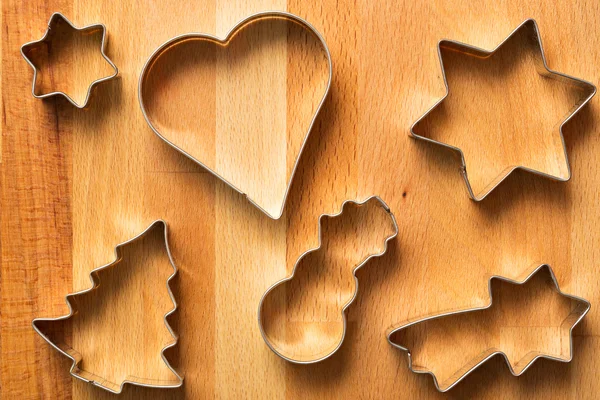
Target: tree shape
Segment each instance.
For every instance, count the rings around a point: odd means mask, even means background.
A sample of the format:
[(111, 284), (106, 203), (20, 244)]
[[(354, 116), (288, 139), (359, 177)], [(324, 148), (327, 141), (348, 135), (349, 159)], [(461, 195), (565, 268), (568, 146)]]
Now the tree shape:
[(409, 368), (415, 373), (432, 375), (437, 390), (447, 392), (474, 370), (491, 358), (498, 355), (504, 358), (513, 376), (521, 376), (539, 357), (568, 363), (572, 358), (572, 330), (583, 318), (591, 307), (587, 300), (563, 293), (549, 265), (541, 265), (522, 280), (513, 280), (497, 276), (491, 277), (489, 281), (490, 301), (487, 306), (435, 315), (409, 322), (390, 330), (387, 340), (395, 347), (407, 352)]
[[(90, 274), (92, 287), (66, 296), (69, 314), (55, 318), (36, 318), (32, 324), (36, 332), (58, 351), (73, 361), (70, 371), (72, 376), (115, 393), (120, 393), (125, 384), (153, 387), (170, 388), (181, 386), (183, 377), (170, 365), (165, 353), (176, 345), (178, 338), (167, 320), (178, 309), (170, 285), (177, 272), (177, 268), (172, 258), (168, 243), (166, 222), (158, 219), (139, 235), (115, 247), (115, 261), (95, 269)], [(164, 324), (148, 323), (155, 316), (163, 316)], [(167, 284), (158, 286), (159, 279), (166, 279)], [(67, 344), (71, 339), (75, 345)]]
[(385, 203), (377, 197), (372, 197), (362, 202), (347, 201), (343, 204), (340, 212), (332, 215), (322, 215), (319, 219), (319, 246), (302, 254), (295, 264), (292, 274), (271, 286), (262, 297), (259, 307), (259, 324), (264, 340), (272, 351), (287, 361), (303, 364), (318, 362), (331, 356), (338, 350), (344, 340), (347, 325), (345, 311), (354, 300), (358, 290), (356, 271), (368, 262), (371, 258), (383, 255), (387, 250), (389, 241), (397, 236), (398, 228), (394, 217)]

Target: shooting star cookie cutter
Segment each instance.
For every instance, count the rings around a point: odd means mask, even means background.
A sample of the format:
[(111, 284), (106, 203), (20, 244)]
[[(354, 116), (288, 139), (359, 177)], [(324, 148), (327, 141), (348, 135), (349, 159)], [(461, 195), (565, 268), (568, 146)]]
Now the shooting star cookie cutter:
[[(33, 70), (34, 74), (31, 92), (34, 98), (44, 99), (59, 95), (68, 100), (71, 104), (79, 109), (86, 108), (89, 102), (92, 90), (96, 85), (116, 78), (118, 74), (118, 69), (114, 63), (109, 59), (105, 52), (106, 42), (106, 27), (102, 24), (94, 24), (78, 28), (74, 25), (61, 13), (55, 11), (50, 18), (47, 25), (47, 30), (41, 39), (24, 44), (21, 48), (21, 54)], [(49, 93), (41, 94), (36, 94), (36, 88), (38, 80), (38, 69), (35, 64), (31, 59), (31, 55), (41, 48), (46, 46), (51, 41), (57, 25), (62, 22), (67, 23), (69, 27), (76, 31), (82, 32), (88, 34), (93, 34), (102, 30), (101, 50), (101, 54), (114, 71), (111, 75), (95, 80), (89, 85), (84, 102), (80, 105), (66, 93), (62, 91), (54, 91)]]
[[(399, 230), (395, 217), (385, 202), (378, 196), (372, 196), (362, 201), (347, 200), (343, 202), (339, 212), (330, 214), (325, 213), (320, 215), (318, 221), (319, 226), (318, 239), (318, 246), (305, 252), (299, 256), (290, 275), (278, 281), (269, 287), (261, 297), (258, 309), (258, 321), (261, 334), (269, 349), (282, 359), (295, 364), (313, 364), (324, 360), (334, 355), (342, 345), (346, 335), (347, 328), (346, 309), (353, 303), (357, 296), (359, 284), (356, 276), (356, 272), (373, 258), (379, 257), (385, 254), (388, 249), (388, 243), (398, 236)], [(342, 334), (336, 346), (328, 351), (327, 353), (311, 359), (301, 359), (288, 356), (281, 351), (273, 344), (264, 328), (263, 314), (262, 311), (264, 302), (268, 295), (277, 287), (293, 279), (296, 273), (299, 263), (309, 254), (317, 251), (322, 248), (322, 219), (338, 217), (343, 214), (346, 205), (353, 205), (359, 207), (364, 207), (371, 203), (382, 208), (390, 219), (393, 229), (393, 233), (384, 239), (383, 250), (378, 253), (372, 253), (367, 256), (353, 268), (352, 272), (355, 284), (353, 293), (350, 299), (342, 306), (341, 311), (343, 323), (343, 329)]]
[[(115, 261), (90, 271), (90, 279), (92, 283), (92, 287), (67, 295), (65, 299), (70, 311), (64, 316), (53, 318), (37, 318), (32, 321), (33, 328), (45, 341), (62, 354), (73, 361), (69, 372), (73, 377), (116, 394), (120, 394), (126, 384), (154, 388), (177, 388), (183, 385), (183, 376), (174, 369), (168, 361), (165, 355), (167, 350), (177, 345), (178, 337), (169, 324), (168, 319), (177, 309), (178, 305), (171, 289), (171, 280), (177, 275), (178, 269), (172, 257), (168, 242), (168, 234), (167, 223), (163, 220), (156, 220), (147, 227), (144, 231), (133, 238), (119, 244), (115, 248)], [(133, 377), (129, 376), (119, 385), (111, 382), (90, 372), (80, 369), (82, 358), (81, 354), (66, 344), (62, 343), (57, 344), (43, 332), (39, 325), (48, 322), (64, 321), (74, 316), (78, 311), (73, 299), (80, 295), (94, 291), (99, 287), (100, 283), (99, 273), (120, 263), (123, 258), (121, 248), (142, 238), (154, 229), (161, 226), (163, 227), (165, 248), (170, 263), (173, 268), (173, 273), (167, 278), (166, 285), (169, 296), (173, 304), (173, 308), (165, 314), (163, 319), (166, 327), (173, 340), (162, 348), (161, 353), (162, 359), (168, 368), (174, 375), (176, 379), (165, 381)]]
[[(557, 280), (549, 264), (542, 264), (537, 267), (523, 279), (515, 280), (495, 275), (490, 277), (488, 284), (490, 299), (488, 304), (482, 307), (477, 307), (435, 315), (415, 320), (398, 327), (388, 330), (387, 339), (392, 346), (407, 353), (408, 367), (413, 373), (430, 375), (433, 379), (434, 385), (439, 392), (446, 392), (453, 388), (470, 374), (490, 359), (498, 355), (502, 356), (506, 362), (512, 375), (516, 377), (522, 375), (537, 360), (542, 358), (567, 363), (573, 359), (573, 340), (572, 331), (586, 315), (591, 307), (590, 302), (580, 297), (568, 294), (561, 291)], [(531, 351), (513, 365), (518, 366), (526, 359), (525, 366), (516, 371), (505, 352), (495, 348), (489, 348), (479, 356), (481, 360), (473, 364), (469, 362), (459, 369), (448, 379), (452, 382), (447, 385), (440, 385), (434, 372), (422, 366), (415, 366), (409, 349), (394, 342), (392, 336), (396, 333), (417, 324), (454, 315), (463, 314), (486, 310), (492, 307), (493, 303), (492, 290), (492, 281), (497, 280), (516, 285), (523, 285), (543, 269), (547, 270), (554, 288), (558, 294), (573, 301), (577, 304), (561, 324), (561, 328), (569, 327), (568, 333), (569, 341), (569, 353), (567, 357), (556, 356), (538, 351)]]
[[(445, 147), (460, 155), (461, 163), (461, 174), (464, 180), (470, 198), (478, 203), (487, 197), (490, 193), (516, 170), (521, 170), (560, 182), (568, 182), (572, 176), (563, 134), (563, 126), (583, 107), (589, 102), (596, 93), (596, 87), (591, 82), (561, 73), (553, 70), (548, 67), (538, 26), (534, 19), (527, 19), (516, 28), (499, 44), (492, 50), (487, 50), (461, 42), (445, 39), (438, 42), (438, 55), (440, 62), (441, 70), (446, 92), (438, 101), (413, 123), (410, 130), (410, 137)], [(494, 178), (491, 183), (477, 193), (474, 192), (468, 177), (466, 163), (463, 151), (455, 146), (417, 134), (415, 130), (422, 121), (447, 98), (450, 92), (442, 56), (442, 50), (445, 49), (484, 59), (492, 56), (521, 29), (529, 29), (536, 40), (540, 51), (540, 57), (535, 57), (535, 65), (539, 75), (560, 81), (581, 89), (586, 93), (564, 118), (559, 127), (559, 132), (566, 163), (567, 172), (566, 176), (558, 176), (524, 166), (516, 165), (507, 168)]]
[[(324, 38), (310, 23), (300, 17), (293, 14), (281, 11), (266, 11), (251, 15), (241, 20), (222, 38), (204, 33), (190, 33), (177, 36), (167, 41), (158, 47), (147, 60), (142, 69), (139, 80), (138, 91), (138, 98), (143, 116), (152, 131), (163, 141), (175, 150), (190, 159), (246, 198), (249, 202), (270, 218), (277, 220), (283, 215), (284, 208), (300, 159), (316, 120), (330, 91), (332, 79), (332, 61), (330, 51)], [(327, 59), (328, 67), (328, 73), (327, 82), (320, 100), (305, 133), (290, 174), (280, 208), (276, 214), (269, 211), (232, 182), (228, 180), (220, 173), (213, 169), (178, 145), (166, 137), (152, 121), (144, 101), (144, 88), (149, 72), (158, 59), (170, 49), (189, 40), (201, 40), (217, 44), (222, 47), (226, 47), (238, 31), (255, 22), (268, 19), (273, 20), (278, 19), (296, 23), (317, 39)]]

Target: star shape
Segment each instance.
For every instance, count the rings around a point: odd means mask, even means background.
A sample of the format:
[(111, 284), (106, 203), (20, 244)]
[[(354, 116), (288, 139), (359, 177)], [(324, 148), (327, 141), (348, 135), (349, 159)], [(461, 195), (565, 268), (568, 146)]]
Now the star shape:
[[(570, 179), (571, 173), (562, 131), (563, 127), (596, 93), (596, 87), (589, 82), (551, 70), (547, 65), (537, 24), (534, 19), (528, 19), (521, 24), (500, 43), (497, 47), (490, 51), (452, 40), (441, 40), (438, 44), (438, 52), (446, 93), (412, 125), (410, 132), (411, 137), (448, 148), (458, 153), (461, 160), (461, 172), (471, 199), (481, 201), (514, 171), (519, 169), (551, 179), (564, 182)], [(572, 100), (576, 103), (563, 118), (558, 129), (558, 135), (529, 142), (531, 146), (526, 145), (529, 138), (521, 136), (514, 140), (506, 139), (508, 133), (499, 129), (510, 125), (504, 120), (491, 119), (492, 129), (479, 129), (482, 118), (469, 120), (470, 115), (462, 115), (458, 122), (461, 132), (468, 132), (462, 139), (469, 147), (476, 146), (483, 156), (470, 151), (466, 157), (464, 148), (453, 143), (434, 139), (419, 133), (423, 125), (432, 125), (427, 117), (434, 112), (443, 113), (445, 108), (460, 104), (452, 110), (460, 114), (467, 114), (461, 105), (473, 99), (450, 97), (450, 93), (443, 53), (448, 52), (447, 57), (455, 57), (463, 62), (480, 63), (491, 58), (502, 49), (506, 49), (521, 37), (533, 38), (529, 43), (536, 51), (533, 57), (536, 71), (539, 75), (556, 80), (576, 88), (579, 98)], [(526, 128), (541, 129), (539, 124), (522, 116), (524, 107), (511, 103), (509, 119), (534, 125)], [(525, 159), (527, 165), (523, 165), (522, 160), (512, 160), (515, 164), (493, 158), (495, 152), (493, 146), (504, 152), (502, 157), (508, 158), (515, 157), (507, 148), (526, 150)], [(529, 103), (536, 113), (543, 117), (540, 108), (546, 110), (553, 107), (547, 104), (538, 104), (527, 97), (520, 99), (513, 96), (508, 101), (518, 102), (519, 100)], [(473, 74), (464, 78), (472, 85), (472, 89), (480, 91), (493, 89), (498, 91), (506, 88), (483, 85), (475, 85), (477, 75)], [(532, 146), (546, 146), (552, 148), (557, 153), (550, 156), (537, 154)], [(480, 131), (487, 135), (492, 151), (480, 150), (486, 145), (476, 136)], [(507, 67), (493, 71), (499, 74), (510, 74), (515, 71)], [(493, 107), (491, 113), (485, 114), (484, 118), (493, 118), (499, 114)], [(475, 166), (471, 179), (467, 173), (467, 159), (471, 167)], [(509, 134), (522, 133), (517, 127)], [(554, 122), (546, 118), (541, 121), (552, 123), (555, 130)], [(491, 182), (487, 176), (497, 174)], [(490, 107), (488, 103), (482, 107)], [(564, 110), (559, 110), (563, 116)]]
[[(58, 95), (65, 97), (71, 104), (80, 109), (85, 108), (88, 104), (92, 90), (97, 84), (113, 79), (118, 75), (118, 69), (112, 61), (107, 56), (105, 52), (106, 42), (106, 27), (102, 24), (96, 24), (78, 28), (74, 25), (64, 16), (60, 13), (56, 12), (50, 17), (47, 30), (41, 39), (24, 44), (21, 48), (21, 54), (34, 71), (32, 87), (32, 95), (36, 98), (43, 99)], [(89, 86), (83, 103), (79, 103), (66, 93), (62, 91), (55, 91), (48, 93), (38, 93), (37, 89), (38, 83), (38, 76), (39, 70), (32, 57), (40, 49), (44, 47), (51, 48), (54, 37), (53, 33), (57, 31), (56, 27), (64, 23), (67, 28), (82, 35), (88, 35), (98, 31), (102, 31), (102, 37), (100, 47), (101, 54), (105, 61), (109, 64), (113, 71), (110, 75), (102, 77), (93, 81)]]
[[(591, 308), (590, 302), (582, 298), (562, 292), (551, 267), (545, 263), (537, 267), (523, 279), (514, 280), (499, 276), (492, 276), (488, 282), (488, 287), (490, 299), (489, 303), (485, 306), (439, 314), (408, 322), (401, 326), (390, 329), (387, 336), (388, 342), (394, 347), (407, 353), (409, 370), (418, 374), (429, 374), (433, 379), (436, 389), (441, 392), (445, 392), (451, 389), (476, 369), (495, 356), (500, 355), (504, 358), (513, 376), (521, 376), (537, 360), (541, 358), (563, 362), (570, 362), (573, 357), (573, 341), (572, 332), (574, 328), (585, 316)], [(546, 272), (552, 283), (553, 288), (561, 296), (572, 301), (571, 311), (563, 320), (559, 327), (561, 336), (560, 343), (569, 343), (568, 354), (562, 351), (560, 355), (548, 354), (538, 350), (526, 351), (517, 362), (511, 362), (508, 355), (502, 350), (497, 347), (488, 348), (461, 368), (440, 383), (434, 372), (425, 366), (413, 364), (413, 358), (409, 349), (397, 343), (396, 334), (412, 326), (429, 321), (447, 317), (451, 318), (461, 314), (481, 312), (492, 308), (494, 301), (492, 286), (493, 281), (497, 280), (516, 285), (524, 285), (535, 276)], [(485, 335), (485, 331), (477, 331), (481, 335)], [(473, 329), (486, 329), (479, 327), (473, 327)]]

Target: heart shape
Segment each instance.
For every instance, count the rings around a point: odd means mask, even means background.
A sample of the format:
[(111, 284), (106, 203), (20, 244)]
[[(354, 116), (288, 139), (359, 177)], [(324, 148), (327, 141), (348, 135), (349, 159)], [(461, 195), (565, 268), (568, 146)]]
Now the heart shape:
[(155, 133), (168, 144), (200, 165), (240, 193), (272, 219), (277, 219), (281, 216), (298, 162), (316, 118), (330, 89), (332, 74), (331, 56), (324, 39), (310, 24), (299, 17), (285, 12), (266, 12), (253, 15), (242, 20), (222, 39), (207, 34), (193, 33), (178, 36), (161, 45), (146, 62), (139, 80), (139, 101), (145, 119)]

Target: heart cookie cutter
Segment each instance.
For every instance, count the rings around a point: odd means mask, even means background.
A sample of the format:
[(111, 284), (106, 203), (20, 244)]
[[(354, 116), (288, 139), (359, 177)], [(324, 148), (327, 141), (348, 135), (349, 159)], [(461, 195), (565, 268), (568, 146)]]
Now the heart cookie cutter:
[[(347, 332), (347, 326), (346, 311), (356, 298), (359, 286), (356, 272), (365, 265), (373, 258), (379, 257), (385, 254), (388, 249), (388, 243), (392, 240), (397, 237), (399, 230), (395, 217), (385, 202), (379, 196), (372, 196), (362, 201), (347, 200), (343, 202), (339, 212), (331, 214), (321, 214), (318, 220), (319, 227), (318, 240), (318, 246), (305, 252), (299, 256), (295, 264), (291, 275), (280, 280), (269, 287), (262, 296), (258, 308), (258, 321), (261, 334), (266, 344), (276, 355), (289, 362), (296, 364), (313, 364), (324, 360), (330, 357), (337, 352), (343, 343)], [(354, 279), (355, 286), (351, 297), (341, 308), (341, 312), (343, 323), (343, 331), (336, 346), (326, 352), (326, 353), (314, 358), (302, 359), (286, 355), (275, 346), (272, 342), (264, 327), (263, 304), (268, 295), (277, 287), (293, 279), (296, 273), (299, 263), (308, 255), (317, 251), (323, 247), (322, 234), (322, 220), (325, 218), (333, 218), (342, 215), (347, 205), (353, 205), (359, 207), (365, 207), (370, 204), (382, 208), (389, 218), (393, 229), (393, 233), (384, 238), (383, 248), (380, 252), (368, 254), (358, 264), (353, 267), (352, 272)]]
[[(491, 276), (488, 282), (488, 289), (490, 297), (489, 303), (482, 307), (476, 307), (463, 310), (439, 314), (419, 319), (388, 330), (387, 339), (392, 346), (406, 352), (408, 360), (408, 367), (413, 373), (430, 375), (433, 379), (436, 389), (441, 392), (446, 392), (453, 388), (475, 370), (495, 356), (500, 355), (504, 358), (513, 376), (521, 376), (537, 360), (542, 358), (567, 363), (573, 359), (573, 340), (572, 331), (591, 309), (591, 302), (579, 297), (562, 292), (550, 265), (542, 264), (537, 267), (523, 279), (514, 280), (500, 276)], [(457, 371), (448, 379), (451, 383), (445, 384), (440, 384), (434, 372), (425, 367), (413, 364), (413, 358), (409, 349), (396, 343), (392, 337), (396, 333), (415, 325), (437, 319), (486, 310), (493, 306), (492, 285), (494, 279), (516, 285), (524, 285), (533, 277), (543, 270), (547, 270), (549, 276), (554, 289), (561, 296), (573, 301), (576, 305), (571, 312), (563, 321), (561, 328), (568, 328), (569, 348), (569, 355), (564, 357), (547, 354), (538, 351), (530, 352), (514, 365), (520, 364), (525, 359), (525, 365), (516, 371), (505, 352), (491, 347), (477, 357), (481, 360), (473, 363), (469, 362)]]
[[(283, 215), (283, 211), (293, 180), (301, 156), (318, 115), (329, 93), (332, 79), (332, 64), (330, 51), (322, 35), (309, 23), (300, 17), (283, 11), (268, 11), (250, 15), (239, 22), (222, 38), (203, 33), (190, 33), (177, 36), (160, 45), (152, 54), (143, 67), (140, 75), (138, 89), (138, 98), (143, 116), (154, 133), (163, 141), (174, 149), (199, 165), (233, 189), (246, 197), (248, 201), (269, 217), (273, 219), (278, 219)], [(269, 211), (218, 172), (167, 138), (152, 121), (147, 109), (144, 99), (144, 89), (151, 68), (161, 56), (174, 47), (191, 40), (197, 40), (209, 42), (221, 47), (226, 47), (238, 31), (247, 26), (260, 20), (283, 20), (292, 22), (300, 26), (316, 38), (323, 50), (328, 64), (328, 76), (325, 88), (308, 127), (293, 165), (279, 211), (275, 214)], [(269, 168), (269, 166), (263, 166), (260, 168)]]
[[(71, 104), (80, 109), (87, 107), (93, 88), (99, 84), (116, 78), (118, 74), (118, 69), (114, 63), (109, 59), (105, 52), (106, 44), (106, 27), (102, 24), (95, 24), (78, 28), (74, 25), (61, 13), (55, 12), (51, 16), (47, 25), (47, 30), (41, 39), (24, 44), (21, 48), (21, 54), (33, 70), (34, 74), (31, 92), (34, 98), (43, 99), (58, 95), (62, 96), (70, 102)], [(55, 91), (43, 94), (37, 94), (36, 89), (38, 74), (38, 70), (31, 58), (32, 53), (45, 46), (50, 42), (58, 24), (62, 22), (67, 24), (74, 30), (89, 34), (93, 34), (99, 31), (102, 32), (101, 46), (100, 50), (102, 56), (113, 69), (113, 74), (96, 80), (89, 85), (84, 102), (80, 105), (66, 93), (61, 91)]]
[[(125, 384), (154, 388), (177, 388), (183, 384), (183, 376), (172, 367), (165, 356), (165, 352), (176, 345), (178, 341), (178, 335), (173, 331), (167, 319), (176, 311), (178, 306), (171, 288), (171, 280), (177, 275), (178, 269), (172, 257), (168, 242), (168, 231), (166, 222), (162, 220), (156, 220), (141, 233), (133, 238), (121, 243), (115, 247), (115, 261), (90, 271), (90, 279), (92, 287), (67, 295), (65, 299), (69, 309), (68, 315), (55, 318), (37, 318), (32, 321), (32, 327), (39, 335), (55, 349), (73, 361), (69, 372), (73, 377), (116, 394), (121, 393)], [(55, 322), (67, 320), (74, 316), (78, 311), (76, 307), (76, 297), (94, 291), (99, 287), (100, 283), (99, 273), (120, 263), (123, 258), (122, 247), (141, 239), (154, 229), (158, 229), (162, 227), (164, 235), (164, 242), (168, 259), (173, 269), (173, 273), (167, 278), (166, 285), (169, 295), (174, 307), (163, 316), (165, 326), (174, 340), (162, 348), (161, 353), (162, 359), (168, 368), (174, 375), (176, 379), (172, 381), (162, 381), (128, 376), (119, 386), (91, 372), (80, 369), (80, 365), (82, 361), (82, 355), (76, 350), (64, 343), (56, 343), (45, 333), (40, 325), (49, 322)]]
[[(499, 185), (515, 171), (520, 169), (542, 177), (562, 182), (570, 181), (571, 171), (563, 134), (563, 126), (584, 106), (589, 102), (596, 92), (596, 86), (587, 81), (552, 70), (548, 67), (538, 26), (534, 19), (527, 19), (516, 28), (499, 44), (493, 50), (487, 50), (457, 41), (445, 39), (438, 42), (438, 54), (441, 70), (446, 92), (443, 97), (439, 100), (420, 117), (413, 124), (410, 129), (410, 136), (415, 139), (439, 145), (459, 154), (461, 162), (461, 174), (464, 180), (470, 198), (477, 202), (482, 201)], [(455, 146), (417, 134), (415, 130), (423, 120), (447, 98), (450, 92), (445, 70), (442, 54), (443, 49), (454, 51), (470, 56), (485, 59), (493, 55), (518, 32), (523, 29), (530, 29), (532, 37), (537, 41), (540, 52), (540, 57), (535, 59), (535, 66), (539, 75), (560, 81), (581, 89), (586, 93), (564, 118), (559, 127), (559, 132), (567, 168), (567, 175), (563, 177), (551, 174), (520, 165), (511, 166), (506, 169), (489, 184), (478, 193), (474, 192), (468, 177), (466, 163), (463, 151)]]

